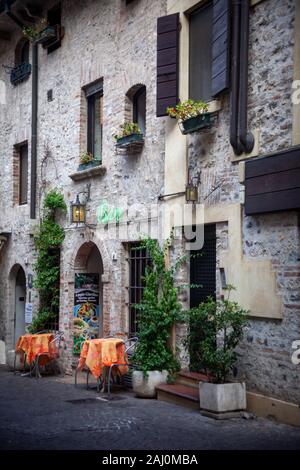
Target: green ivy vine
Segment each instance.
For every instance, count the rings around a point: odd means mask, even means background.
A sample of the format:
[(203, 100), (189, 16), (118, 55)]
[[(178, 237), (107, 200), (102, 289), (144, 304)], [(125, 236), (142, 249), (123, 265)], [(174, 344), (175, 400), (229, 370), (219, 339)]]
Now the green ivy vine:
[(52, 324), (58, 322), (59, 306), (60, 259), (60, 247), (64, 239), (65, 235), (63, 228), (57, 223), (56, 218), (57, 212), (60, 211), (66, 212), (67, 208), (63, 196), (59, 191), (55, 189), (49, 192), (44, 199), (43, 208), (43, 216), (40, 224), (39, 229), (34, 238), (36, 248), (38, 253), (37, 260), (34, 266), (36, 273), (36, 278), (33, 286), (39, 291), (40, 307), (38, 313), (34, 318), (29, 330), (32, 333), (46, 329)]
[(182, 308), (178, 298), (178, 291), (179, 287), (175, 286), (175, 276), (176, 272), (187, 257), (178, 258), (174, 264), (167, 263), (167, 254), (172, 241), (172, 235), (161, 248), (157, 241), (149, 238), (143, 240), (141, 246), (148, 250), (151, 260), (151, 265), (147, 268), (146, 273), (144, 278), (145, 286), (141, 303), (134, 306), (139, 311), (138, 324), (138, 341), (134, 355), (133, 360), (144, 373), (146, 376), (148, 371), (158, 370), (159, 371), (165, 370), (169, 371), (170, 377), (179, 369), (179, 364), (170, 345), (171, 328), (178, 321), (182, 320)]

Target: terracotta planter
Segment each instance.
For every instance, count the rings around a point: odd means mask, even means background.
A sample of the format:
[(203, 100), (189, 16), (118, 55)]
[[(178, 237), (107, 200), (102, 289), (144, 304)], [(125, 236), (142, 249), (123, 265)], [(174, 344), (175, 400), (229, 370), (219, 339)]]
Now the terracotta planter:
[(132, 378), (132, 382), (133, 390), (138, 397), (145, 398), (156, 398), (156, 387), (161, 384), (167, 382), (168, 371), (164, 371), (149, 371), (147, 377), (145, 377), (143, 371), (133, 371)]

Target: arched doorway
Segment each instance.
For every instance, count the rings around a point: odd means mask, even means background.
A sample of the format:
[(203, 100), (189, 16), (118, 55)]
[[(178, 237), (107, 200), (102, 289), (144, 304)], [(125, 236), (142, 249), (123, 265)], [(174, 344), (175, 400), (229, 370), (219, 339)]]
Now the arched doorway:
[(26, 293), (26, 278), (25, 273), (22, 267), (20, 266), (17, 271), (15, 281), (15, 299), (14, 322), (14, 343), (15, 345), (19, 337), (25, 333), (25, 315)]
[(73, 323), (73, 330), (74, 340), (73, 354), (78, 355), (80, 352), (81, 344), (87, 339), (99, 337), (103, 336), (102, 291), (103, 293), (101, 279), (103, 272), (103, 264), (101, 255), (99, 250), (95, 243), (91, 242), (86, 242), (80, 248), (77, 253), (75, 260), (75, 283), (74, 300)]

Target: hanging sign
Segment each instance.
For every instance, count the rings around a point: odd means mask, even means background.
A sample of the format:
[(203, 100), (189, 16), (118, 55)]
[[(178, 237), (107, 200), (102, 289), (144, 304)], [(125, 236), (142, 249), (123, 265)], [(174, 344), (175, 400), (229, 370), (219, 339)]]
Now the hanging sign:
[(80, 354), (82, 344), (85, 340), (97, 338), (99, 334), (99, 318), (100, 314), (99, 307), (99, 273), (93, 273), (89, 274), (83, 273), (75, 273), (75, 288), (74, 311), (73, 327), (74, 337), (74, 343), (73, 352), (76, 356)]

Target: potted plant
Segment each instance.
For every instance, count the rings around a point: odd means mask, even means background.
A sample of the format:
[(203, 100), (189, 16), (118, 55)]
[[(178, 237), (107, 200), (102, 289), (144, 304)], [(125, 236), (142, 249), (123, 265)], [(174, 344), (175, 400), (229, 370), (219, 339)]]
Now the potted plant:
[(168, 376), (174, 374), (179, 368), (179, 364), (174, 355), (169, 343), (171, 329), (175, 322), (180, 319), (181, 311), (181, 307), (177, 297), (177, 289), (174, 285), (174, 275), (176, 267), (173, 266), (167, 267), (166, 262), (166, 255), (169, 245), (170, 239), (160, 248), (158, 241), (148, 238), (141, 243), (148, 251), (151, 259), (151, 263), (147, 270), (144, 278), (145, 286), (141, 303), (135, 306), (139, 312), (138, 321), (138, 340), (132, 361), (137, 366), (137, 370), (133, 370), (132, 381), (133, 389), (137, 396), (147, 398), (154, 398), (156, 395), (156, 387), (162, 383), (166, 383)]
[(136, 144), (140, 147), (144, 145), (144, 137), (137, 123), (130, 122), (126, 122), (120, 126), (120, 132), (114, 136), (116, 143), (117, 148), (126, 148), (131, 145)]
[(38, 44), (40, 44), (44, 47), (48, 47), (60, 39), (62, 35), (62, 29), (60, 25), (48, 25), (47, 20), (44, 18), (32, 26), (25, 26), (23, 29), (23, 35), (29, 40)]
[[(187, 342), (191, 357), (198, 370), (209, 376), (209, 382), (200, 382), (199, 386), (200, 400), (200, 408), (216, 417), (220, 417), (224, 413), (244, 410), (246, 406), (246, 392), (245, 383), (228, 381), (229, 372), (235, 373), (235, 365), (238, 355), (236, 348), (243, 335), (243, 330), (246, 324), (246, 316), (248, 312), (241, 308), (236, 302), (230, 301), (229, 294), (227, 299), (217, 301), (211, 298), (188, 312), (188, 322), (189, 328)], [(229, 293), (232, 288), (229, 286)]]
[(184, 135), (192, 133), (202, 129), (209, 128), (212, 124), (211, 115), (208, 111), (208, 106), (205, 102), (197, 100), (193, 100), (189, 99), (178, 104), (174, 107), (167, 108), (167, 112), (169, 116), (178, 120), (180, 129)]
[(93, 167), (98, 166), (102, 163), (101, 162), (99, 159), (95, 159), (93, 155), (89, 152), (83, 152), (85, 153), (81, 154), (80, 159), (79, 171), (80, 171)]

